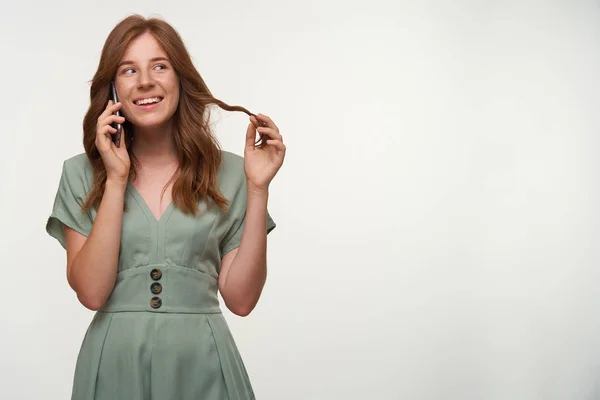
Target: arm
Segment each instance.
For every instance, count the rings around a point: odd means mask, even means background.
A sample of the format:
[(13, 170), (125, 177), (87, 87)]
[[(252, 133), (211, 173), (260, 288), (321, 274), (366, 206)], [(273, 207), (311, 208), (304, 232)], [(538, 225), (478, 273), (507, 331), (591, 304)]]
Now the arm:
[[(259, 299), (266, 280), (267, 270), (266, 261), (267, 209), (269, 184), (282, 165), (286, 150), (282, 137), (276, 124), (267, 116), (260, 114), (251, 116), (246, 135), (246, 143), (244, 153), (244, 167), (246, 178), (246, 210), (244, 226), (239, 247), (231, 251), (223, 257), (219, 279), (219, 289), (228, 308), (234, 313), (241, 316), (246, 316), (253, 310)], [(256, 131), (264, 137), (265, 146), (257, 146), (255, 141)]]
[(87, 237), (66, 226), (64, 226), (67, 251), (67, 279), (70, 285), (76, 293), (79, 300), (85, 307), (91, 310), (97, 310), (105, 303), (113, 289), (116, 280), (118, 259), (120, 245), (125, 185), (114, 181), (107, 181), (104, 194), (89, 236)]
[(247, 205), (245, 221), (240, 246), (226, 254), (222, 260), (221, 271), (219, 275), (219, 288), (226, 306), (235, 314), (241, 316), (247, 316), (255, 307), (259, 299), (266, 280), (267, 273), (266, 252), (267, 243), (266, 232), (266, 220), (268, 196), (268, 191), (258, 191), (247, 188)]
[(97, 310), (105, 303), (113, 290), (117, 274), (121, 235), (125, 189), (127, 185), (130, 165), (130, 161), (123, 134), (120, 139), (120, 147), (116, 147), (109, 136), (118, 132), (110, 124), (114, 122), (123, 123), (126, 119), (114, 113), (122, 107), (121, 103), (114, 104), (110, 100), (104, 111), (98, 118), (95, 144), (102, 158), (107, 175), (103, 196), (94, 222), (87, 238), (83, 235), (72, 229), (65, 226), (64, 231), (67, 253), (67, 280), (76, 293), (79, 300), (84, 306), (92, 310)]

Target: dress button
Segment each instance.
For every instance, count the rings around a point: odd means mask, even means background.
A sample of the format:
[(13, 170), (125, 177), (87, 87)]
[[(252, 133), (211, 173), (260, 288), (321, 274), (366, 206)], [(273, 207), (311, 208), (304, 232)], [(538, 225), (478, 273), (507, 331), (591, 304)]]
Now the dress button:
[(156, 269), (156, 268), (151, 271), (150, 275), (153, 280), (160, 280), (162, 276), (162, 273), (160, 269)]
[(160, 298), (160, 297), (155, 296), (150, 300), (150, 304), (152, 308), (156, 309), (161, 307), (162, 303), (162, 301)]
[(150, 288), (152, 293), (155, 294), (160, 294), (162, 291), (162, 286), (160, 283), (156, 282), (152, 284)]

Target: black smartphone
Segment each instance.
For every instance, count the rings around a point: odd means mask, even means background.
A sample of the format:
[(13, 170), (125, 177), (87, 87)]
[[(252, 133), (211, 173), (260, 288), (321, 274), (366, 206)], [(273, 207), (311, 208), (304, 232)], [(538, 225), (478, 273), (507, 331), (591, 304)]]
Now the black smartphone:
[[(120, 141), (122, 129), (122, 125), (119, 123), (110, 123), (113, 128), (117, 129), (117, 133), (111, 135), (113, 142), (119, 149), (120, 145)], [(111, 81), (111, 99), (114, 105), (115, 104), (119, 101), (118, 100), (117, 94), (115, 86), (114, 81)], [(115, 115), (120, 116), (121, 116), (119, 109), (115, 113)]]

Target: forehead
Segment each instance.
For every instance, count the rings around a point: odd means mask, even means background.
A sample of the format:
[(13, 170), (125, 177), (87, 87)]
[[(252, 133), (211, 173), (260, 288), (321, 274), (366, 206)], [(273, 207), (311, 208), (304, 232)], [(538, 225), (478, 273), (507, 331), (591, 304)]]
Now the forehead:
[(149, 33), (145, 33), (132, 41), (127, 48), (123, 56), (122, 60), (141, 61), (157, 57), (167, 57), (167, 55), (154, 37), (154, 36)]

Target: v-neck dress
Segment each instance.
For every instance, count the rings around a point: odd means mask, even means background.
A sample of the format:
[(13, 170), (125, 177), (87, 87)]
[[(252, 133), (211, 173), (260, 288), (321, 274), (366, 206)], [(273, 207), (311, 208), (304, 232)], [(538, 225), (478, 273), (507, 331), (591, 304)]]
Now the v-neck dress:
[[(117, 279), (112, 292), (104, 306), (96, 312), (88, 328), (80, 348), (73, 381), (72, 400), (246, 400), (255, 398), (246, 368), (221, 310), (217, 294), (221, 259), (227, 253), (240, 245), (246, 210), (246, 182), (242, 157), (223, 150), (217, 181), (221, 192), (231, 203), (225, 212), (212, 203), (199, 202), (200, 210), (197, 216), (185, 215), (172, 202), (157, 221), (140, 194), (131, 183), (127, 186), (125, 200), (127, 207), (123, 217)], [(90, 234), (96, 214), (95, 209), (83, 214), (81, 207), (92, 185), (93, 175), (87, 156), (83, 153), (65, 161), (52, 212), (47, 221), (46, 231), (66, 249), (63, 224), (86, 236)], [(275, 228), (275, 223), (267, 211), (267, 234)]]

